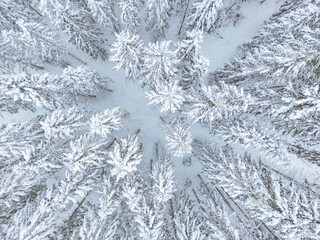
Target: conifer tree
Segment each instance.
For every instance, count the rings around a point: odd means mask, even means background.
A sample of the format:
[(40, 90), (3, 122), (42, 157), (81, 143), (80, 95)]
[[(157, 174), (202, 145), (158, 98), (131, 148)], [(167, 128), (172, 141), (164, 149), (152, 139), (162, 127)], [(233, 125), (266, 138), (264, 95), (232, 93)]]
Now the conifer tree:
[(101, 38), (102, 33), (99, 29), (95, 27), (94, 22), (90, 15), (89, 11), (85, 8), (81, 7), (75, 2), (69, 2), (65, 3), (58, 0), (42, 0), (40, 3), (40, 8), (45, 14), (49, 16), (51, 21), (56, 25), (60, 27), (68, 36), (68, 41), (75, 45), (82, 50), (86, 52), (90, 55), (95, 59), (99, 57), (105, 60), (106, 58), (106, 52), (102, 45), (105, 42), (102, 37)]
[(163, 42), (150, 43), (146, 51), (146, 55), (144, 65), (145, 65), (144, 76), (143, 80), (141, 82), (152, 86), (162, 82), (170, 82), (170, 80), (177, 72), (176, 65), (178, 62), (176, 55), (176, 51), (169, 51), (170, 41), (161, 41)]
[(171, 123), (167, 123), (161, 118), (165, 126), (165, 131), (164, 129), (166, 144), (167, 142), (167, 147), (172, 151), (174, 155), (178, 157), (182, 157), (186, 154), (191, 153), (192, 147), (191, 145), (192, 141), (192, 137), (190, 129), (191, 128), (186, 126), (182, 119), (174, 119)]
[(188, 116), (196, 122), (199, 121), (203, 123), (212, 123), (216, 120), (228, 119), (238, 113), (242, 113), (246, 111), (248, 107), (253, 101), (250, 95), (244, 93), (243, 89), (230, 85), (224, 84), (222, 82), (221, 86), (203, 86), (199, 92), (197, 96), (190, 96), (191, 108), (187, 113)]
[[(46, 73), (42, 75), (38, 74), (34, 74), (24, 73), (12, 75), (0, 75), (0, 91), (2, 95), (2, 99), (4, 100), (2, 110), (7, 110), (15, 112), (20, 108), (34, 110), (38, 107), (40, 107), (51, 110), (55, 109), (57, 107), (63, 107), (67, 104), (69, 105), (76, 100), (75, 97), (84, 96), (90, 97), (94, 93), (106, 87), (107, 79), (98, 75), (96, 71), (80, 66), (82, 67), (73, 68), (69, 67), (63, 70), (62, 75), (53, 75)], [(8, 106), (4, 105), (8, 102)]]
[(137, 34), (138, 30), (140, 26), (139, 11), (141, 8), (141, 4), (140, 0), (136, 1), (137, 0), (121, 0), (119, 3), (120, 8), (121, 12), (121, 21), (124, 27), (124, 29), (132, 33), (133, 34)]
[(207, 75), (209, 65), (209, 61), (201, 54), (200, 50), (200, 46), (203, 37), (202, 32), (194, 30), (186, 33), (186, 38), (179, 43), (178, 50), (178, 54), (181, 62), (181, 66), (180, 66), (182, 78), (180, 82), (181, 86), (185, 89), (187, 89), (193, 86), (198, 86), (203, 84), (203, 81)]
[(206, 31), (210, 31), (214, 24), (216, 20), (220, 9), (223, 5), (223, 1), (221, 0), (196, 0), (193, 4), (192, 8), (192, 12), (188, 19), (189, 27), (191, 29)]
[(145, 51), (141, 40), (139, 40), (139, 36), (135, 35), (131, 36), (129, 32), (123, 31), (117, 35), (116, 33), (117, 42), (113, 43), (113, 48), (110, 50), (115, 54), (109, 58), (111, 61), (118, 62), (114, 69), (118, 70), (120, 69), (124, 69), (126, 73), (126, 79), (135, 79), (139, 77), (142, 66), (144, 61), (143, 62), (144, 53)]
[(170, 3), (168, 0), (146, 0), (145, 3), (147, 15), (147, 30), (151, 31), (153, 38), (157, 40), (157, 39), (165, 36), (165, 29), (168, 28), (168, 24), (170, 13), (171, 8)]
[(115, 9), (116, 2), (113, 0), (86, 0), (87, 2), (88, 7), (94, 18), (97, 19), (98, 23), (104, 26), (109, 28), (113, 31), (117, 33), (119, 30), (119, 25), (118, 20), (115, 14)]
[(109, 155), (110, 159), (106, 162), (112, 166), (111, 175), (116, 177), (119, 180), (125, 177), (129, 173), (136, 171), (142, 157), (140, 149), (138, 145), (137, 138), (137, 134), (136, 134), (132, 136), (128, 136), (128, 137), (115, 142), (115, 146), (112, 152), (111, 151)]
[(172, 113), (178, 111), (182, 106), (184, 101), (183, 90), (178, 86), (178, 82), (174, 82), (166, 83), (159, 82), (153, 88), (152, 87), (150, 92), (146, 92), (147, 96), (150, 101), (149, 104), (155, 104), (160, 106), (160, 112), (170, 112)]
[[(199, 159), (204, 162), (204, 170), (208, 175), (208, 179), (216, 186), (222, 187), (229, 195), (233, 200), (241, 204), (240, 206), (244, 206), (243, 212), (250, 215), (257, 222), (263, 225), (274, 238), (284, 238), (289, 236), (291, 238), (299, 238), (308, 233), (310, 237), (314, 237), (318, 234), (319, 230), (313, 223), (319, 218), (319, 209), (315, 209), (309, 204), (305, 204), (313, 199), (310, 192), (305, 193), (299, 188), (289, 183), (283, 184), (281, 179), (276, 180), (269, 175), (270, 180), (266, 181), (266, 176), (262, 176), (261, 165), (253, 161), (250, 156), (246, 155), (241, 156), (234, 153), (229, 146), (217, 151), (209, 146), (204, 145), (200, 143), (195, 149), (197, 149), (195, 153)], [(315, 214), (308, 214), (313, 211)]]

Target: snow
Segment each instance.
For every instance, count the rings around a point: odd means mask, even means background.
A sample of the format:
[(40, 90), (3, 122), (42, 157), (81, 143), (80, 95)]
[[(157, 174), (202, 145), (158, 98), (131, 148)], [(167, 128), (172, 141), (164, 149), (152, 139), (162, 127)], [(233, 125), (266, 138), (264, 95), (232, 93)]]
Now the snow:
[(279, 8), (284, 1), (274, 0), (268, 0), (261, 4), (260, 5), (260, 1), (253, 1), (245, 2), (242, 7), (240, 12), (245, 17), (239, 21), (235, 26), (230, 24), (224, 29), (219, 30), (219, 35), (209, 34), (204, 33), (204, 40), (202, 46), (202, 51), (204, 56), (210, 60), (210, 66), (209, 70), (213, 71), (221, 67), (230, 60), (236, 51), (237, 47), (244, 43), (249, 42), (257, 33), (262, 26), (264, 22), (270, 18), (272, 14), (276, 13)]
[[(116, 65), (109, 61), (94, 60), (86, 54), (78, 50), (72, 44), (67, 44), (69, 51), (84, 61), (88, 63), (88, 67), (95, 70), (103, 76), (109, 77), (112, 81), (108, 86), (113, 92), (105, 92), (98, 94), (95, 99), (88, 99), (83, 107), (86, 107), (94, 113), (99, 113), (109, 108), (110, 109), (117, 107), (129, 113), (128, 119), (121, 130), (114, 135), (117, 137), (124, 137), (128, 134), (133, 135), (139, 128), (140, 130), (138, 141), (142, 143), (143, 147), (143, 159), (142, 168), (147, 168), (150, 159), (155, 159), (155, 143), (160, 142), (165, 147), (163, 131), (164, 127), (160, 119), (160, 110), (158, 106), (150, 105), (145, 93), (138, 82), (130, 81), (125, 81), (125, 72), (121, 70), (117, 71), (111, 69)], [(209, 35), (205, 33), (202, 45), (202, 52), (206, 58), (210, 59), (210, 72), (221, 67), (230, 60), (235, 53), (238, 46), (251, 40), (269, 17), (278, 10), (283, 1), (275, 0), (267, 0), (262, 4), (258, 1), (250, 1), (244, 5), (241, 11), (244, 17), (234, 26), (230, 24), (225, 28), (219, 30), (219, 36), (216, 34)], [(178, 186), (183, 186), (187, 179), (197, 182), (197, 175), (201, 170), (201, 164), (193, 160), (191, 166), (186, 166), (182, 164), (183, 158), (180, 158), (172, 156), (175, 170), (175, 176)], [(290, 176), (295, 174), (299, 168), (300, 176), (293, 176), (301, 180), (307, 179), (314, 183), (320, 175), (320, 168), (298, 159), (294, 159), (294, 168), (290, 169), (283, 168), (281, 170)], [(40, 110), (35, 113), (28, 111), (21, 111), (17, 114), (3, 114), (0, 123), (6, 123), (14, 121), (26, 121), (32, 118), (34, 115), (43, 114), (44, 110)], [(209, 131), (198, 124), (193, 124), (191, 127), (193, 138), (208, 139), (212, 140), (215, 144), (220, 145), (224, 142), (209, 134)], [(166, 39), (176, 41), (177, 39), (177, 25), (174, 24), (172, 28), (168, 30), (168, 35)], [(114, 37), (108, 36), (108, 48), (115, 39)], [(259, 151), (252, 150), (253, 155), (259, 156)], [(74, 59), (72, 59), (75, 66), (80, 64)], [(241, 147), (235, 146), (236, 150), (243, 151)], [(276, 164), (268, 162), (272, 167)], [(148, 39), (145, 35), (141, 39)], [(279, 166), (274, 167), (279, 169)]]

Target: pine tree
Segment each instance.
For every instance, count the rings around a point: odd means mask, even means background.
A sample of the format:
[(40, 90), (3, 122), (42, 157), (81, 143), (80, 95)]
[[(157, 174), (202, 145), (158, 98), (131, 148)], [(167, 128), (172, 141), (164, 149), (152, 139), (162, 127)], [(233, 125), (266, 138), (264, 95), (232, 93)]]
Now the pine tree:
[(150, 85), (155, 85), (159, 82), (169, 82), (172, 77), (177, 73), (176, 65), (178, 62), (176, 55), (176, 51), (169, 51), (170, 41), (161, 41), (163, 42), (150, 43), (146, 51), (146, 55), (144, 64), (145, 68), (144, 73), (144, 79), (140, 82)]
[(2, 99), (4, 100), (2, 108), (10, 111), (15, 112), (20, 108), (30, 109), (34, 111), (36, 107), (40, 107), (51, 110), (55, 109), (57, 107), (63, 108), (66, 104), (69, 105), (76, 100), (75, 98), (80, 96), (85, 97), (92, 97), (92, 94), (106, 87), (107, 79), (98, 75), (96, 71), (88, 69), (87, 67), (81, 67), (73, 68), (69, 67), (64, 69), (62, 75), (53, 75), (46, 73), (42, 75), (36, 74), (23, 73), (14, 75), (0, 75), (0, 91), (2, 95)]
[(95, 59), (99, 57), (105, 60), (106, 58), (106, 52), (102, 45), (105, 42), (101, 36), (102, 32), (94, 26), (94, 22), (86, 8), (81, 7), (77, 4), (73, 2), (62, 3), (58, 0), (42, 0), (40, 3), (40, 9), (47, 15), (48, 15), (53, 23), (61, 28), (68, 36), (68, 41), (75, 45), (79, 48), (86, 52), (90, 55)]
[(190, 129), (190, 127), (187, 127), (185, 123), (180, 119), (174, 119), (171, 123), (167, 123), (162, 119), (163, 122), (165, 126), (165, 131), (164, 129), (166, 143), (168, 148), (172, 151), (174, 155), (178, 157), (182, 157), (186, 154), (187, 154), (191, 153), (192, 147), (191, 145), (192, 141), (192, 137)]
[(119, 130), (123, 126), (123, 122), (124, 116), (129, 115), (118, 108), (113, 108), (115, 109), (107, 109), (103, 112), (94, 116), (91, 117), (90, 122), (91, 133), (100, 135), (103, 137), (107, 137), (111, 132)]
[(73, 107), (65, 111), (62, 109), (58, 109), (52, 112), (51, 116), (47, 116), (45, 120), (40, 123), (42, 128), (44, 132), (45, 137), (50, 141), (54, 141), (55, 138), (59, 140), (64, 139), (73, 139), (76, 135), (76, 131), (80, 128), (84, 126), (85, 124), (84, 120), (85, 112)]
[(109, 28), (116, 33), (119, 32), (118, 20), (115, 14), (115, 10), (114, 8), (116, 4), (117, 3), (113, 0), (86, 0), (87, 2), (88, 7), (94, 18), (97, 19), (98, 23), (104, 26)]
[(137, 33), (140, 26), (139, 11), (141, 8), (141, 4), (140, 0), (136, 1), (137, 0), (122, 0), (119, 2), (121, 13), (121, 21), (123, 25), (125, 30), (131, 32), (132, 34), (136, 34)]
[(56, 40), (57, 36), (53, 31), (49, 30), (47, 26), (40, 24), (36, 22), (29, 21), (17, 20), (16, 24), (19, 30), (6, 34), (11, 35), (10, 40), (15, 42), (11, 43), (14, 48), (19, 52), (24, 51), (25, 56), (36, 55), (40, 57), (38, 58), (46, 62), (59, 62), (61, 58), (65, 55), (65, 50), (60, 42)]
[(192, 10), (192, 12), (188, 19), (188, 24), (190, 29), (200, 30), (209, 32), (213, 26), (217, 18), (219, 10), (223, 5), (223, 1), (221, 0), (198, 0), (193, 3)]
[(141, 151), (138, 145), (137, 133), (135, 135), (125, 138), (115, 142), (115, 146), (113, 150), (109, 155), (110, 159), (106, 162), (111, 165), (112, 169), (111, 171), (111, 175), (116, 177), (119, 180), (123, 178), (128, 174), (137, 171), (137, 167), (141, 161), (142, 156)]
[(175, 191), (175, 186), (173, 178), (174, 171), (172, 163), (170, 161), (169, 157), (164, 156), (160, 156), (153, 168), (151, 176), (153, 183), (152, 188), (153, 186), (153, 193), (156, 204), (161, 204), (165, 205), (169, 200), (173, 198), (173, 194)]
[(178, 82), (174, 82), (166, 83), (159, 82), (153, 88), (152, 87), (150, 92), (146, 92), (147, 96), (149, 100), (149, 104), (155, 104), (160, 106), (160, 112), (169, 112), (173, 113), (177, 111), (179, 111), (182, 106), (184, 101), (183, 90), (178, 86)]
[(81, 49), (89, 54), (95, 59), (101, 57), (104, 61), (106, 58), (106, 52), (102, 45), (104, 41), (101, 37), (102, 33), (98, 29), (94, 27), (93, 22), (89, 16), (89, 13), (83, 8), (77, 8), (70, 4), (67, 4), (63, 10), (60, 14), (60, 18), (58, 19), (57, 24), (61, 27), (63, 31), (67, 33), (69, 37), (68, 41), (74, 44)]
[(140, 209), (135, 219), (137, 226), (139, 234), (139, 237), (143, 239), (154, 240), (161, 239), (163, 236), (163, 232), (162, 227), (164, 223), (163, 222), (159, 213), (159, 209), (152, 209), (150, 205), (150, 204), (147, 203), (145, 199), (144, 199), (141, 204)]
[(195, 87), (203, 84), (203, 80), (206, 78), (209, 66), (209, 61), (201, 54), (200, 50), (200, 46), (203, 37), (202, 32), (194, 30), (186, 33), (186, 38), (179, 43), (178, 50), (178, 54), (181, 62), (181, 66), (180, 66), (182, 78), (180, 82), (181, 86), (185, 89), (187, 89), (193, 86)]
[(168, 28), (168, 24), (170, 13), (171, 8), (170, 4), (168, 0), (146, 0), (145, 4), (146, 8), (147, 16), (147, 30), (151, 31), (151, 33), (154, 39), (157, 39), (165, 36), (165, 29)]
[(250, 95), (244, 93), (243, 89), (235, 87), (231, 85), (221, 84), (221, 86), (203, 86), (201, 90), (197, 96), (190, 96), (191, 108), (187, 113), (188, 116), (196, 122), (199, 121), (203, 123), (212, 123), (216, 120), (228, 119), (238, 113), (246, 112), (249, 105), (251, 105), (253, 101)]
[[(261, 165), (253, 161), (250, 156), (246, 155), (241, 156), (234, 153), (229, 146), (218, 151), (211, 147), (200, 143), (193, 149), (197, 149), (195, 153), (197, 157), (204, 163), (204, 171), (208, 174), (208, 178), (215, 186), (219, 187), (229, 194), (229, 199), (238, 203), (241, 207), (244, 214), (248, 214), (253, 218), (256, 223), (260, 224), (275, 238), (285, 237), (298, 238), (305, 234), (309, 234), (315, 237), (319, 231), (313, 223), (319, 218), (318, 211), (313, 208), (311, 204), (305, 204), (312, 199), (310, 192), (305, 193), (291, 183), (283, 184), (281, 179), (276, 179), (270, 176), (267, 182), (268, 176), (262, 176)], [(315, 214), (308, 214), (313, 211)]]
[(319, 5), (311, 1), (298, 1), (285, 3), (278, 14), (270, 19), (269, 21), (251, 42), (240, 47), (240, 52), (234, 61), (212, 75), (212, 82), (218, 80), (243, 86), (255, 99), (253, 111), (254, 115), (262, 115), (273, 124), (272, 128), (286, 135), (288, 140), (287, 147), (289, 151), (308, 161), (319, 164), (317, 159), (320, 153), (316, 148), (318, 137), (317, 130), (318, 123), (318, 105), (319, 85), (317, 80), (319, 76), (319, 55), (313, 50), (318, 48), (319, 42), (316, 36), (318, 31), (317, 24)]
[(203, 223), (202, 225), (201, 223), (203, 219), (201, 217), (196, 206), (196, 203), (191, 200), (189, 196), (185, 193), (181, 193), (178, 195), (181, 195), (177, 202), (177, 210), (176, 212), (174, 221), (177, 229), (177, 235), (178, 239), (182, 239), (185, 240), (189, 239), (200, 240), (204, 240), (206, 236), (202, 228)]
[(265, 124), (262, 128), (261, 122), (238, 119), (237, 118), (232, 121), (219, 122), (220, 126), (217, 125), (216, 134), (228, 143), (237, 142), (241, 144), (244, 148), (253, 147), (258, 150), (258, 149), (263, 153), (265, 153), (267, 158), (274, 161), (277, 161), (278, 164), (291, 164), (290, 157), (291, 157), (289, 149), (290, 146), (287, 140), (282, 136), (278, 134), (272, 126)]
[(4, 229), (4, 234), (1, 236), (5, 239), (17, 239), (36, 240), (45, 239), (51, 236), (52, 238), (56, 233), (56, 227), (63, 224), (61, 217), (59, 219), (59, 214), (62, 215), (62, 211), (57, 210), (55, 211), (48, 211), (49, 203), (49, 197), (45, 195), (45, 190), (43, 193), (36, 200), (32, 201), (28, 201), (27, 205), (21, 210), (14, 214), (14, 215), (10, 221), (10, 225)]
[(124, 69), (126, 73), (126, 79), (137, 79), (140, 74), (141, 69), (144, 61), (143, 60), (145, 50), (140, 39), (139, 41), (139, 36), (135, 35), (131, 36), (128, 32), (123, 31), (119, 34), (116, 34), (117, 42), (113, 43), (113, 48), (109, 50), (115, 54), (109, 58), (111, 61), (118, 62), (114, 69), (118, 70), (120, 69)]

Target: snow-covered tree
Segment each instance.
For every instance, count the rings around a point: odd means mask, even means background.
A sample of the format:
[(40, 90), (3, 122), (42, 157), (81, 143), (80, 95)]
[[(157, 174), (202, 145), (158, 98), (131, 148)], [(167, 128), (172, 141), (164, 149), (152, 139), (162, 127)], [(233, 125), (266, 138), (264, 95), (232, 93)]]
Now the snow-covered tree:
[(107, 79), (98, 75), (96, 71), (80, 66), (82, 67), (73, 68), (69, 67), (63, 70), (62, 75), (53, 75), (46, 73), (41, 75), (39, 74), (34, 74), (24, 73), (12, 75), (0, 75), (0, 87), (1, 97), (3, 100), (3, 107), (0, 105), (3, 109), (15, 112), (20, 108), (24, 108), (32, 110), (36, 107), (40, 107), (52, 110), (58, 107), (66, 107), (66, 104), (69, 105), (76, 100), (75, 98), (80, 96), (84, 97), (85, 96), (90, 97), (94, 93), (106, 87)]
[(258, 162), (256, 162), (247, 155), (239, 155), (234, 153), (230, 147), (225, 147), (219, 150), (213, 148), (204, 144), (198, 143), (194, 149), (197, 149), (195, 153), (198, 159), (204, 162), (204, 171), (208, 174), (208, 178), (213, 184), (229, 194), (230, 201), (237, 202), (242, 206), (244, 214), (249, 214), (254, 220), (257, 223), (266, 225), (265, 230), (274, 237), (282, 237), (299, 238), (306, 234), (310, 234), (309, 237), (318, 235), (319, 229), (313, 224), (319, 217), (319, 209), (315, 209), (309, 204), (305, 204), (313, 198), (311, 192), (305, 192), (300, 188), (289, 182), (283, 183), (281, 179), (273, 178), (269, 175), (269, 181), (266, 181), (267, 177), (262, 175), (261, 166)]
[(100, 135), (103, 137), (107, 137), (111, 132), (119, 130), (123, 125), (123, 118), (128, 114), (124, 112), (119, 108), (116, 108), (112, 109), (107, 109), (103, 112), (100, 114), (95, 114), (97, 115), (91, 117), (90, 121), (90, 125), (91, 133)]
[(4, 124), (0, 125), (1, 132), (0, 137), (0, 153), (1, 161), (0, 168), (6, 169), (5, 168), (6, 165), (11, 165), (22, 157), (24, 152), (28, 147), (36, 145), (40, 143), (43, 139), (43, 131), (39, 122), (41, 118), (37, 117), (37, 118), (31, 120), (27, 122), (18, 123), (14, 123)]
[(84, 220), (83, 224), (80, 229), (79, 234), (74, 234), (72, 239), (76, 240), (80, 238), (82, 240), (89, 239), (93, 240), (106, 239), (111, 239), (115, 238), (116, 232), (116, 226), (118, 219), (113, 219), (109, 218), (108, 220), (103, 218), (99, 217), (94, 209), (89, 208), (89, 209), (84, 218)]
[(191, 153), (192, 147), (191, 145), (192, 141), (192, 137), (190, 129), (190, 127), (187, 127), (186, 124), (179, 119), (174, 119), (171, 123), (167, 123), (163, 120), (165, 127), (164, 131), (165, 135), (165, 138), (167, 146), (172, 151), (175, 156), (179, 157), (183, 157), (184, 153), (185, 154)]
[(172, 163), (170, 162), (170, 158), (166, 156), (161, 156), (154, 165), (151, 176), (153, 181), (152, 188), (153, 186), (153, 193), (156, 203), (160, 204), (164, 204), (168, 202), (169, 200), (173, 198), (173, 194), (175, 191), (175, 186), (174, 182), (173, 177), (174, 172)]
[(118, 70), (120, 69), (124, 69), (126, 73), (126, 79), (136, 79), (141, 74), (140, 72), (142, 68), (143, 62), (144, 53), (145, 51), (141, 40), (139, 40), (139, 36), (135, 35), (131, 36), (129, 32), (123, 31), (119, 34), (116, 34), (117, 42), (113, 43), (113, 48), (110, 50), (115, 54), (109, 58), (111, 61), (118, 62), (114, 69)]
[(48, 15), (53, 23), (61, 28), (68, 36), (68, 41), (75, 45), (82, 50), (86, 52), (96, 59), (99, 57), (105, 60), (106, 58), (106, 50), (102, 46), (105, 41), (101, 36), (102, 32), (94, 26), (94, 22), (90, 15), (90, 13), (86, 8), (80, 7), (77, 3), (69, 1), (65, 3), (58, 0), (42, 0), (40, 3), (40, 9), (47, 15)]
[(138, 143), (137, 132), (135, 135), (116, 141), (114, 145), (114, 149), (109, 153), (109, 158), (106, 162), (111, 165), (112, 169), (111, 170), (111, 175), (116, 177), (119, 180), (125, 177), (129, 174), (135, 172), (142, 159), (141, 149)]
[(58, 109), (53, 112), (51, 116), (47, 116), (45, 120), (40, 123), (46, 137), (49, 141), (55, 139), (72, 139), (75, 135), (77, 130), (81, 127), (85, 125), (84, 120), (84, 111), (81, 111), (75, 108), (71, 108), (66, 111), (62, 110), (63, 109)]
[(10, 224), (5, 227), (2, 237), (7, 240), (12, 239), (40, 240), (52, 237), (57, 233), (56, 229), (63, 224), (63, 219), (61, 216), (63, 212), (58, 210), (54, 211), (48, 211), (50, 202), (48, 198), (45, 194), (41, 194), (36, 200), (32, 201), (28, 201), (27, 205), (21, 210), (15, 213), (13, 217), (10, 220)]
[(161, 215), (159, 209), (152, 209), (152, 208), (148, 202), (144, 199), (141, 204), (140, 209), (135, 219), (137, 226), (139, 234), (139, 237), (142, 239), (154, 240), (161, 239), (163, 236), (163, 230), (162, 228), (164, 224), (163, 220), (161, 219)]
[(87, 5), (94, 18), (97, 19), (98, 23), (102, 25), (111, 29), (112, 31), (117, 32), (119, 31), (119, 25), (118, 20), (115, 14), (115, 10), (116, 2), (115, 0), (85, 0), (87, 1)]
[(202, 222), (201, 215), (202, 214), (197, 213), (197, 210), (196, 203), (191, 200), (189, 196), (184, 193), (179, 193), (180, 197), (177, 200), (177, 210), (176, 210), (174, 222), (177, 230), (177, 235), (178, 239), (186, 240), (189, 239), (200, 240), (204, 240), (206, 235), (201, 227), (202, 227), (201, 220)]
[(56, 23), (61, 27), (63, 31), (67, 33), (69, 37), (68, 41), (74, 44), (81, 49), (91, 55), (95, 59), (99, 57), (105, 60), (106, 58), (106, 50), (101, 45), (105, 42), (101, 36), (102, 34), (99, 29), (95, 28), (92, 20), (89, 16), (89, 13), (83, 8), (77, 8), (71, 4), (67, 4), (61, 13), (59, 18)]
[(290, 164), (290, 157), (289, 144), (283, 136), (279, 136), (273, 127), (267, 124), (261, 127), (261, 122), (257, 121), (253, 121), (238, 119), (237, 118), (232, 121), (228, 121), (220, 122), (220, 126), (216, 127), (216, 134), (228, 143), (237, 142), (245, 148), (252, 147), (266, 154), (266, 157), (273, 161), (277, 161), (278, 164)]
[(41, 11), (43, 13), (50, 17), (53, 21), (56, 18), (60, 17), (61, 11), (63, 10), (64, 6), (64, 1), (58, 0), (40, 0), (39, 3), (39, 8)]
[(221, 84), (221, 87), (217, 86), (203, 86), (197, 96), (190, 96), (191, 105), (191, 109), (187, 113), (188, 116), (196, 122), (198, 121), (206, 123), (210, 123), (218, 120), (227, 119), (234, 116), (234, 114), (246, 112), (248, 107), (253, 101), (250, 95), (245, 93), (241, 87), (240, 89), (231, 85)]
[(89, 134), (86, 134), (81, 136), (77, 139), (70, 142), (70, 149), (65, 155), (65, 165), (72, 173), (81, 172), (90, 166), (101, 166), (103, 162), (106, 155), (101, 148), (108, 145), (108, 141), (104, 140), (96, 140), (95, 137)]
[(313, 50), (319, 48), (319, 41), (317, 37), (319, 30), (316, 26), (319, 6), (311, 1), (288, 2), (282, 6), (278, 15), (272, 17), (251, 42), (240, 46), (236, 59), (211, 75), (211, 82), (222, 81), (239, 85), (245, 88), (255, 99), (252, 111), (253, 115), (264, 115), (278, 132), (286, 135), (288, 140), (287, 148), (291, 152), (306, 160), (318, 164), (319, 151), (317, 149), (319, 116), (318, 112), (319, 88), (319, 55)]
[(144, 70), (144, 78), (140, 81), (148, 84), (155, 85), (159, 82), (169, 82), (172, 77), (176, 75), (177, 71), (177, 66), (178, 60), (176, 55), (176, 51), (169, 50), (170, 45), (171, 41), (161, 41), (163, 42), (149, 43), (147, 50), (146, 48), (146, 53), (144, 65), (145, 69)]
[(62, 57), (65, 55), (65, 51), (60, 41), (57, 40), (57, 35), (46, 26), (37, 22), (29, 21), (25, 21), (20, 19), (15, 21), (15, 29), (3, 30), (0, 35), (0, 44), (2, 47), (3, 51), (0, 56), (2, 63), (2, 72), (7, 73), (17, 71), (23, 69), (42, 69), (43, 62), (50, 63), (63, 63)]
[(206, 31), (210, 31), (214, 24), (216, 20), (219, 13), (220, 8), (222, 8), (223, 4), (223, 0), (196, 0), (193, 4), (192, 8), (192, 12), (190, 16), (188, 18), (188, 24), (190, 29), (201, 30)]
[(149, 100), (149, 104), (155, 104), (160, 106), (160, 112), (171, 112), (171, 113), (175, 112), (179, 110), (183, 104), (184, 100), (183, 92), (182, 88), (178, 86), (178, 82), (177, 81), (175, 82), (165, 83), (160, 82), (156, 84), (153, 88), (151, 88), (150, 92), (146, 92), (147, 96)]
[(180, 81), (181, 87), (182, 85), (185, 90), (193, 86), (198, 86), (204, 83), (203, 81), (207, 75), (208, 70), (209, 66), (209, 61), (201, 54), (200, 49), (200, 45), (203, 39), (203, 35), (201, 31), (194, 30), (186, 33), (186, 38), (180, 42), (178, 48), (178, 52), (179, 58), (181, 62), (181, 66), (180, 66), (182, 78)]
[(138, 32), (140, 26), (139, 11), (141, 8), (141, 4), (140, 0), (136, 1), (137, 0), (121, 0), (119, 3), (120, 8), (121, 12), (121, 21), (124, 27), (124, 29), (134, 34)]
[(147, 30), (151, 31), (151, 33), (154, 39), (158, 39), (160, 37), (164, 37), (165, 35), (165, 29), (168, 28), (168, 24), (170, 11), (171, 10), (170, 1), (166, 0), (146, 0), (145, 3), (146, 10), (147, 14)]

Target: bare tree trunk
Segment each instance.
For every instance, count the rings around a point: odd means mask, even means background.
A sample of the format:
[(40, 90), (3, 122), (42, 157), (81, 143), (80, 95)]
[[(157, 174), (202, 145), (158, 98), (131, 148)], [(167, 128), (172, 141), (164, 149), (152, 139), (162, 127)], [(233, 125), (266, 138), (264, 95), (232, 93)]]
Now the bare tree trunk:
[(184, 23), (187, 13), (190, 0), (188, 0), (187, 3), (185, 12), (183, 17), (182, 22), (179, 29), (178, 35), (180, 35), (183, 27)]

